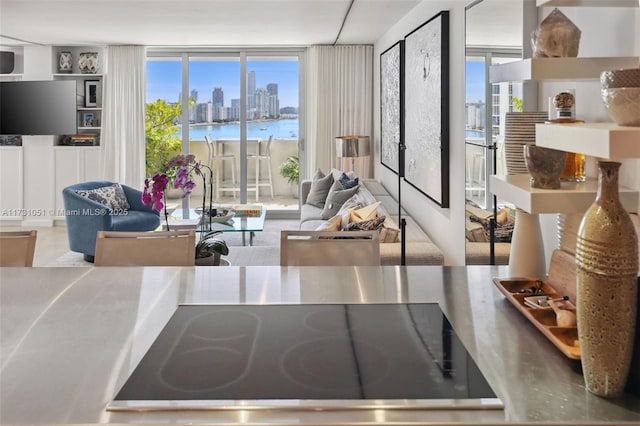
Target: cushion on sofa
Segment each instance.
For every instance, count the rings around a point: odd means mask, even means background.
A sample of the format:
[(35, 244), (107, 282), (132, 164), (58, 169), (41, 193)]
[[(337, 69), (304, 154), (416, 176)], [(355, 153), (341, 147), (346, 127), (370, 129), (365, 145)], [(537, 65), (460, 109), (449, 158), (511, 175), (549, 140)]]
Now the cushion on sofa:
[(358, 177), (356, 177), (350, 178), (347, 174), (343, 172), (338, 180), (344, 189), (347, 189), (352, 188), (359, 185), (359, 181)]
[(384, 216), (382, 217), (377, 217), (373, 219), (359, 222), (350, 222), (342, 231), (354, 231), (358, 230), (363, 231), (379, 230), (382, 229), (385, 218)]
[(377, 202), (357, 209), (349, 209), (349, 222), (360, 222), (373, 219), (378, 216), (377, 209), (381, 202)]
[(114, 184), (107, 186), (89, 190), (76, 190), (75, 192), (79, 195), (100, 203), (114, 210), (128, 210), (130, 206), (122, 186), (118, 183), (114, 183)]
[(336, 232), (342, 229), (341, 225), (342, 219), (341, 215), (338, 214), (325, 221), (319, 226), (314, 231), (327, 231)]
[(358, 191), (359, 187), (357, 186), (346, 189), (342, 187), (342, 184), (338, 181), (334, 181), (327, 195), (321, 215), (321, 219), (328, 219), (336, 215), (344, 203), (349, 199)]
[(311, 184), (311, 187), (305, 203), (311, 205), (321, 208), (324, 206), (327, 196), (332, 186), (334, 180), (332, 173), (324, 176), (322, 172), (318, 170)]

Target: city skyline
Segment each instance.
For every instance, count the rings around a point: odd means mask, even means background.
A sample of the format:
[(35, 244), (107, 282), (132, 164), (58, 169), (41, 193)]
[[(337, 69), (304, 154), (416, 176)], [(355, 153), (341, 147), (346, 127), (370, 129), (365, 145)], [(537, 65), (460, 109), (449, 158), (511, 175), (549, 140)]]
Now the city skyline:
[[(240, 63), (236, 60), (218, 60), (214, 61), (189, 61), (189, 91), (196, 90), (198, 94), (198, 103), (211, 101), (214, 88), (219, 87), (224, 91), (225, 107), (231, 106), (231, 99), (240, 99)], [(268, 84), (278, 84), (278, 96), (281, 107), (299, 107), (298, 94), (298, 62), (293, 60), (289, 61), (253, 61), (247, 60), (247, 72), (254, 71), (256, 76), (256, 88), (262, 88), (267, 89)], [(181, 61), (149, 60), (147, 64), (147, 102), (152, 102), (158, 99), (162, 99), (169, 102), (176, 102), (181, 92)]]

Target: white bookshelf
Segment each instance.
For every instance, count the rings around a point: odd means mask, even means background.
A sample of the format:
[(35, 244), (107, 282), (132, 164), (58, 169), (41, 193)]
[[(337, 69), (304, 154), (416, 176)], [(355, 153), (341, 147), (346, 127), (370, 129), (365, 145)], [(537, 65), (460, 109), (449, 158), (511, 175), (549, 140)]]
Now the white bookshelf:
[(578, 152), (589, 156), (609, 159), (640, 158), (640, 127), (619, 126), (613, 123), (578, 123), (574, 124), (536, 124), (536, 145), (570, 152)]
[(490, 67), (490, 82), (495, 83), (507, 81), (552, 80), (580, 80), (599, 79), (601, 71), (638, 67), (640, 63), (640, 57), (596, 57), (590, 58), (586, 57), (570, 58), (529, 58), (503, 64), (494, 65)]
[[(540, 189), (530, 187), (530, 174), (518, 174), (514, 175), (490, 175), (490, 184), (491, 192), (500, 197), (509, 201), (525, 212), (532, 214), (557, 213), (583, 213), (592, 205), (596, 197), (598, 184), (597, 179), (589, 178), (584, 182), (561, 182), (561, 189)], [(620, 199), (624, 207), (629, 211), (636, 211), (638, 203), (639, 195), (636, 190), (620, 186), (619, 191)]]

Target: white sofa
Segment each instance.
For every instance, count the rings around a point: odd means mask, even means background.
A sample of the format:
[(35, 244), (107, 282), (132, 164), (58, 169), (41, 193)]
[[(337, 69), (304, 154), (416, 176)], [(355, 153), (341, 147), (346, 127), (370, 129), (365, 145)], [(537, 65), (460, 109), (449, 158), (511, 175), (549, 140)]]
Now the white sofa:
[[(416, 222), (403, 211), (403, 217), (406, 221), (406, 265), (444, 265), (444, 256), (441, 250), (434, 244), (426, 233), (420, 228)], [(396, 201), (388, 192), (380, 182), (372, 179), (365, 179), (360, 181), (359, 191), (366, 198), (370, 198), (381, 202), (377, 210), (378, 216), (386, 216), (392, 219), (395, 224), (399, 224), (398, 211), (398, 205)], [(323, 209), (306, 203), (307, 197), (311, 188), (312, 180), (305, 180), (301, 182), (300, 195), (302, 201), (300, 225), (300, 230), (313, 231), (326, 221), (321, 215)], [(401, 256), (401, 242), (380, 243), (380, 265), (399, 265)]]

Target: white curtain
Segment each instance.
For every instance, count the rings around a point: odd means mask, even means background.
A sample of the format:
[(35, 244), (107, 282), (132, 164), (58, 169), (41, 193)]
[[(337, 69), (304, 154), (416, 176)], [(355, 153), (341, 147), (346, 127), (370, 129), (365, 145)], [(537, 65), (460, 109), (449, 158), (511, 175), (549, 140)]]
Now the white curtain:
[(146, 55), (144, 46), (109, 46), (107, 60), (107, 71), (104, 79), (103, 98), (103, 125), (101, 140), (101, 173), (104, 179), (115, 181), (138, 188), (142, 188), (145, 176), (145, 103)]
[[(309, 48), (308, 63), (307, 109), (308, 123), (306, 159), (307, 170), (312, 176), (317, 167), (325, 171), (333, 167), (344, 170), (351, 169), (351, 159), (345, 159), (339, 162), (336, 156), (335, 137), (345, 135), (354, 135), (369, 136), (371, 145), (373, 142), (372, 112), (373, 106), (373, 45), (340, 45), (338, 46), (313, 46)], [(370, 177), (373, 169), (372, 159), (374, 150), (370, 147), (371, 156), (355, 159), (355, 173), (363, 178)]]

